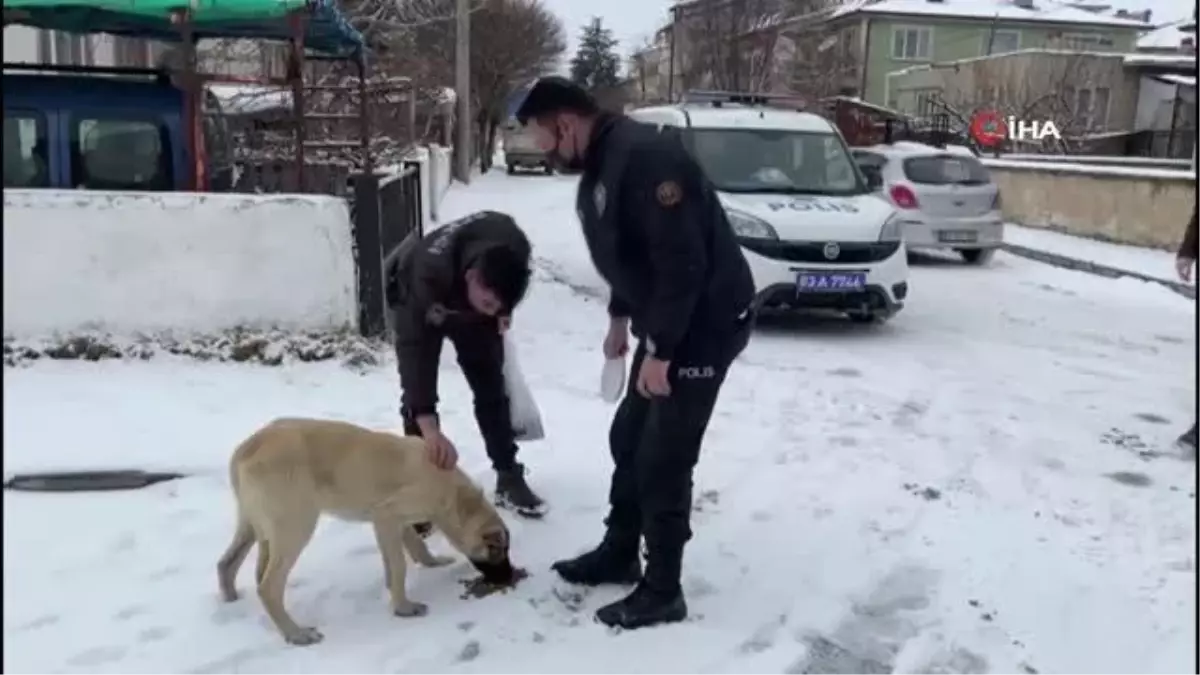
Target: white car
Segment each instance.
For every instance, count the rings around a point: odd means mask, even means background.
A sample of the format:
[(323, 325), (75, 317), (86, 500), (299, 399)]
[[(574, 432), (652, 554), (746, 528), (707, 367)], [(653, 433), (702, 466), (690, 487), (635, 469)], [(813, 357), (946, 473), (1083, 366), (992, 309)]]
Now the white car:
[(1003, 242), (1003, 220), (999, 190), (986, 168), (969, 150), (960, 146), (937, 147), (913, 142), (898, 143), (853, 149), (852, 153), (871, 186), (901, 211), (906, 222), (904, 236), (909, 248), (939, 248), (957, 251), (968, 264), (986, 265)]
[(835, 127), (821, 116), (767, 105), (769, 99), (755, 95), (710, 95), (699, 101), (640, 109), (628, 113), (632, 119), (680, 130), (685, 143), (716, 188), (752, 270), (760, 306), (769, 309), (837, 309), (858, 322), (886, 321), (903, 307), (908, 291), (908, 268), (901, 217), (892, 204), (872, 192)]

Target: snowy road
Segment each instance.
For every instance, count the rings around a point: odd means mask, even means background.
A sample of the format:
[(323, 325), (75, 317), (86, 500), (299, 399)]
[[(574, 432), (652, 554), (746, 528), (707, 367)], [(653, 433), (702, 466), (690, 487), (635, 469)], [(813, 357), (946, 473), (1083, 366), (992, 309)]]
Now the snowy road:
[[(319, 415), (394, 428), (397, 385), (391, 361), (360, 375), (330, 363), (273, 368), (157, 358), (146, 363), (44, 363), (5, 371), (5, 472), (68, 467), (182, 467), (195, 477), (137, 492), (96, 495), (4, 494), (4, 671), (9, 672), (1017, 672), (1192, 672), (1195, 655), (1195, 466), (1170, 454), (1169, 443), (1195, 416), (1194, 304), (1154, 284), (1100, 279), (1001, 254), (988, 270), (929, 260), (913, 271), (910, 305), (892, 323), (872, 329), (831, 323), (763, 327), (730, 375), (697, 474), (694, 538), (684, 566), (693, 619), (681, 625), (612, 636), (589, 620), (591, 611), (619, 591), (596, 591), (578, 607), (557, 599), (548, 565), (600, 536), (609, 467), (605, 437), (611, 410), (596, 394), (605, 315), (573, 212), (573, 184), (566, 178), (488, 176), (448, 197), (449, 217), (483, 207), (509, 211), (531, 232), (540, 276), (514, 327), (528, 375), (548, 423), (548, 440), (522, 449), (534, 483), (555, 508), (541, 523), (512, 522), (515, 559), (534, 575), (508, 595), (468, 601), (457, 596), (468, 565), (415, 572), (409, 580), (411, 597), (431, 604), (429, 617), (407, 621), (389, 616), (374, 538), (367, 527), (326, 521), (298, 565), (287, 601), (300, 622), (319, 625), (327, 639), (313, 648), (287, 648), (271, 628), (253, 594), (231, 606), (218, 602), (214, 563), (232, 534), (232, 504), (224, 473), (230, 451), (245, 434), (275, 415)], [(492, 487), (462, 379), (449, 353), (441, 385), (447, 424), (473, 474)]]

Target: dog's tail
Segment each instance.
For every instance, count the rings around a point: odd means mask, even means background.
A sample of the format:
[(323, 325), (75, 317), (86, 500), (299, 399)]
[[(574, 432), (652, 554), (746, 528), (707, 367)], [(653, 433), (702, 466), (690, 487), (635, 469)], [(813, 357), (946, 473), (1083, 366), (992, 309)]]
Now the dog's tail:
[(236, 589), (236, 579), (238, 571), (256, 540), (254, 529), (244, 514), (242, 502), (240, 474), (238, 458), (245, 453), (247, 445), (255, 441), (257, 434), (238, 447), (235, 451), (230, 466), (230, 482), (237, 505), (237, 521), (233, 540), (217, 562), (217, 571), (219, 587), (223, 599), (227, 602), (235, 601), (238, 597)]

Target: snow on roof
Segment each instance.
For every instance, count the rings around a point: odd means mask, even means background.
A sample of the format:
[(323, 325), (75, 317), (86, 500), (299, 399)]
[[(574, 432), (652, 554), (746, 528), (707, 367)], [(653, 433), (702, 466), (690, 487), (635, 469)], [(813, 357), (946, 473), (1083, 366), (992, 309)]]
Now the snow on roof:
[(1166, 54), (1139, 53), (1125, 55), (1123, 61), (1126, 66), (1172, 66), (1189, 67), (1194, 70), (1196, 68), (1197, 60), (1196, 54)]
[(1162, 74), (1154, 76), (1157, 79), (1172, 84), (1195, 88), (1197, 80), (1196, 75), (1188, 76), (1176, 74)]
[(735, 129), (744, 128), (771, 129), (818, 133), (833, 133), (833, 126), (829, 121), (815, 114), (783, 109), (734, 105), (726, 105), (719, 108), (703, 106), (702, 104), (685, 104), (691, 128), (704, 129)]
[(943, 155), (947, 154), (971, 157), (977, 156), (970, 148), (961, 145), (949, 144), (942, 147), (911, 141), (897, 141), (890, 144), (885, 143), (853, 148), (857, 151), (866, 151), (894, 157), (901, 156), (916, 156)]
[[(1146, 32), (1138, 39), (1136, 45), (1137, 49), (1176, 49), (1180, 48), (1182, 41), (1188, 35), (1183, 29), (1186, 20), (1179, 20), (1160, 25)], [(1192, 36), (1194, 39), (1195, 33), (1193, 28)]]
[(1135, 19), (1099, 14), (1049, 0), (1034, 0), (1034, 7), (1030, 9), (1018, 6), (1011, 0), (863, 0), (851, 0), (832, 15), (838, 17), (859, 13), (934, 16), (962, 18), (997, 19), (1008, 21), (1015, 21), (1138, 28), (1144, 29), (1146, 24)]

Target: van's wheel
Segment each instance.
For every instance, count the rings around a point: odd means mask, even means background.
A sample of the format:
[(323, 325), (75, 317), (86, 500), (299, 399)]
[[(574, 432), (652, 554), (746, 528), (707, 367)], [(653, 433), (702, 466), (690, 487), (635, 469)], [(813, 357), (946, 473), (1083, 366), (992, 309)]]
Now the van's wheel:
[(516, 166), (513, 164), (508, 164), (507, 167), (507, 173), (510, 175), (514, 175), (516, 172)]
[(993, 259), (996, 249), (992, 248), (986, 248), (984, 249), (958, 249), (960, 254), (968, 264), (982, 266), (987, 265)]

